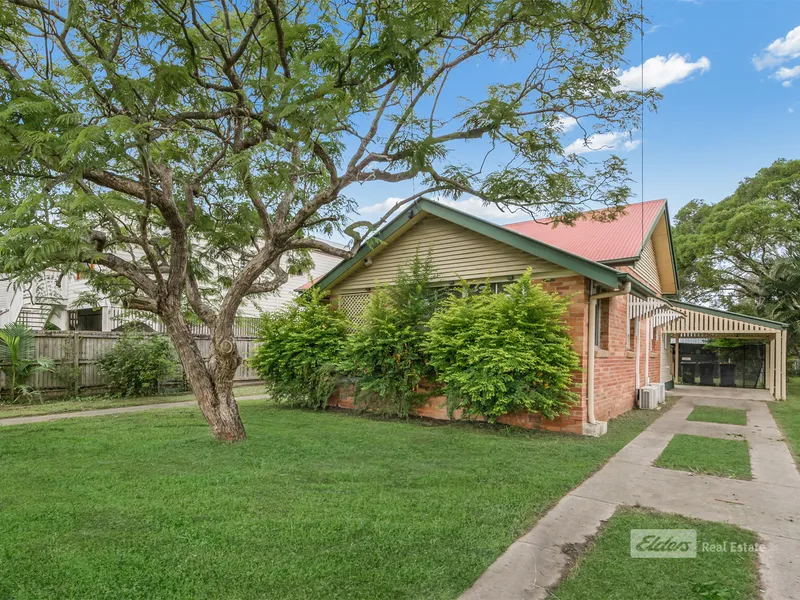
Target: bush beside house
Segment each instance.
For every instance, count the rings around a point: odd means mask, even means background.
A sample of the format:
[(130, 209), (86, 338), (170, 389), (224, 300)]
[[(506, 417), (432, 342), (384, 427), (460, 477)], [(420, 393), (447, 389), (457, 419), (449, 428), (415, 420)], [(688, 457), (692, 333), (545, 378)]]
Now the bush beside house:
[(338, 367), (349, 328), (347, 320), (341, 313), (334, 311), (326, 301), (327, 294), (313, 288), (282, 310), (274, 313), (265, 313), (262, 319), (259, 334), (260, 343), (249, 362), (265, 382), (271, 398), (280, 403), (292, 404), (310, 408), (323, 408), (337, 385)]
[(425, 349), (427, 335), (426, 324), (437, 305), (437, 291), (429, 285), (434, 275), (430, 262), (417, 257), (407, 267), (399, 271), (394, 285), (378, 287), (371, 295), (369, 304), (360, 319), (361, 323), (349, 336), (345, 345), (344, 359), (340, 366), (341, 373), (350, 377), (353, 384), (356, 404), (361, 408), (405, 417), (415, 412), (428, 398), (420, 389), (421, 383), (436, 379)]
[(540, 286), (532, 284), (531, 273), (527, 272), (516, 282), (506, 287), (503, 293), (493, 293), (488, 285), (478, 294), (452, 295), (430, 319), (426, 348), (432, 366), (447, 398), (449, 415), (460, 409), (467, 415), (480, 415), (493, 422), (499, 416), (522, 411), (537, 413), (549, 420), (569, 412), (569, 408), (579, 397), (570, 390), (573, 373), (580, 369), (579, 358), (573, 349), (563, 317), (569, 304), (558, 295), (545, 293)]
[(573, 373), (579, 369), (579, 358), (573, 348), (563, 317), (568, 305), (558, 294), (549, 294), (533, 283), (530, 272), (497, 294), (487, 287), (479, 291), (465, 284), (453, 289), (431, 287), (432, 270), (429, 263), (417, 257), (399, 272), (394, 286), (376, 288), (358, 325), (347, 322), (333, 310), (321, 304), (322, 294), (314, 289), (298, 299), (295, 305), (278, 314), (265, 316), (259, 347), (251, 362), (280, 402), (319, 407), (327, 392), (334, 393), (336, 379), (350, 381), (355, 407), (405, 417), (414, 413), (425, 414), (423, 408), (438, 391), (445, 394), (449, 415), (479, 416), (493, 422), (501, 416), (520, 412), (535, 413), (548, 420), (567, 413), (578, 397), (571, 391)]

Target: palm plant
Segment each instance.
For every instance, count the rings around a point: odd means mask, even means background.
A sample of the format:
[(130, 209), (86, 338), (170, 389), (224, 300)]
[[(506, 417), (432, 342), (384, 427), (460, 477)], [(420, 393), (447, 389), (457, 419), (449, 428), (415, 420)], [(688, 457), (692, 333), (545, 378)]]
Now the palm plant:
[(33, 331), (24, 325), (17, 323), (12, 323), (0, 328), (0, 367), (6, 378), (6, 386), (9, 391), (9, 399), (11, 403), (17, 402), (20, 398), (33, 396), (33, 392), (26, 382), (35, 373), (52, 369), (53, 363), (51, 359), (35, 357), (35, 344)]

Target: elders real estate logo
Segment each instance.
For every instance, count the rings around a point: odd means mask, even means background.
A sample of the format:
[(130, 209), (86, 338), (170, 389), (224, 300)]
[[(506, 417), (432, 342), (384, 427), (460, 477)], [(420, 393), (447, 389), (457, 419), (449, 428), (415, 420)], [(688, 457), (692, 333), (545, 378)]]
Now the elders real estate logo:
[(693, 529), (631, 529), (630, 534), (630, 552), (632, 558), (695, 558), (697, 554), (697, 532)]

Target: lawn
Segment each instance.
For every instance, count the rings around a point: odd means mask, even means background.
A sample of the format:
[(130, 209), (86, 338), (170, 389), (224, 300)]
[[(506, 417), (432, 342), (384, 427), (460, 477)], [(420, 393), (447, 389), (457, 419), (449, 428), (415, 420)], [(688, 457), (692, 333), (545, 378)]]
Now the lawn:
[[(121, 407), (154, 404), (180, 402), (194, 400), (194, 395), (190, 392), (183, 392), (178, 394), (141, 397), (117, 398), (106, 396), (87, 396), (64, 400), (55, 400), (34, 404), (0, 404), (0, 419), (16, 417), (31, 416)], [(235, 388), (235, 395), (238, 397), (250, 395), (261, 395), (265, 393), (264, 386), (259, 384)]]
[(696, 406), (687, 418), (690, 421), (695, 421), (739, 425), (747, 425), (747, 419), (746, 410), (709, 406)]
[(741, 479), (752, 479), (748, 446), (746, 440), (722, 439), (681, 434), (676, 434), (654, 464), (659, 467), (688, 471), (722, 477)]
[[(753, 550), (758, 541), (755, 534), (724, 523), (713, 523), (633, 508), (619, 510), (603, 527), (591, 548), (579, 559), (562, 584), (554, 590), (552, 598), (560, 600), (637, 600), (655, 598), (659, 600), (749, 600), (758, 598), (757, 554)], [(697, 533), (697, 558), (656, 559), (652, 558), (631, 558), (630, 529), (695, 529)], [(749, 551), (729, 551), (735, 545), (736, 549)], [(712, 551), (726, 548), (728, 552)]]
[(659, 415), (650, 411), (636, 411), (610, 422), (609, 433), (600, 439), (474, 425), (376, 419), (343, 413), (281, 409), (256, 401), (241, 406), (249, 438), (236, 446), (214, 443), (198, 410), (187, 408), (0, 428), (0, 529), (3, 543), (0, 564), (0, 598), (28, 599), (157, 598), (366, 598), (456, 598), (508, 547), (562, 496), (599, 467)]
[(772, 402), (768, 403), (773, 416), (784, 435), (787, 443), (794, 456), (796, 462), (800, 469), (800, 378), (790, 378), (787, 384), (787, 400), (783, 402)]

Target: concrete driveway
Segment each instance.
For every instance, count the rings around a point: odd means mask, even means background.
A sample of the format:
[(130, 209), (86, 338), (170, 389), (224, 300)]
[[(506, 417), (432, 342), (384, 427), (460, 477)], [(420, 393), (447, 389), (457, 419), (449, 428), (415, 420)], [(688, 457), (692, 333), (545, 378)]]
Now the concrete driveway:
[[(680, 386), (673, 393), (681, 397), (677, 403), (616, 455), (599, 471), (567, 495), (526, 534), (512, 545), (461, 597), (469, 600), (544, 599), (569, 568), (570, 558), (562, 549), (569, 544), (583, 544), (621, 506), (641, 506), (700, 519), (730, 523), (757, 532), (763, 547), (758, 557), (764, 600), (800, 600), (800, 474), (766, 403), (772, 397), (762, 390), (749, 390)], [(657, 468), (651, 465), (677, 433), (723, 438), (744, 438), (748, 441), (753, 480), (742, 481)], [(746, 426), (693, 422), (685, 420), (697, 404), (747, 409), (748, 421)]]

